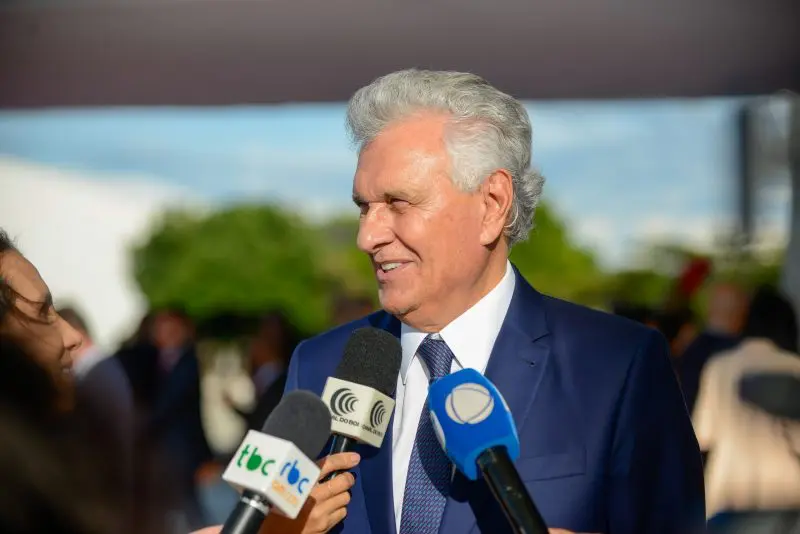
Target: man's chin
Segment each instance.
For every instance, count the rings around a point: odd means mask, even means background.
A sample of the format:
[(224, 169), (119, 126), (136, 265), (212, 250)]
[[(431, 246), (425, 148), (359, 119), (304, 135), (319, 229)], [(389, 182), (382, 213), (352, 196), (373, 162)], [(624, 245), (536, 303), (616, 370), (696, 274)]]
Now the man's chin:
[(398, 301), (390, 299), (385, 299), (381, 297), (380, 302), (382, 309), (386, 312), (401, 320), (417, 309), (417, 307), (405, 302)]

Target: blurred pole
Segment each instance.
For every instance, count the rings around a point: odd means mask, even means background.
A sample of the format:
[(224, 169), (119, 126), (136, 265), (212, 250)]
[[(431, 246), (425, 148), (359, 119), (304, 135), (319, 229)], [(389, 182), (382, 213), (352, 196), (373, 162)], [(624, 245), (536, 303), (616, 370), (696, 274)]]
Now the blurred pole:
[(741, 247), (747, 247), (752, 243), (754, 231), (754, 209), (755, 179), (756, 173), (754, 148), (756, 144), (754, 137), (754, 114), (750, 105), (746, 104), (739, 110), (737, 119), (739, 147), (738, 153), (739, 159), (738, 163), (739, 179), (738, 206), (740, 226), (736, 238), (737, 244)]
[(796, 310), (800, 311), (800, 97), (794, 95), (790, 100), (790, 118), (788, 156), (789, 172), (792, 186), (791, 225), (789, 232), (789, 240), (782, 275), (782, 288), (792, 300)]

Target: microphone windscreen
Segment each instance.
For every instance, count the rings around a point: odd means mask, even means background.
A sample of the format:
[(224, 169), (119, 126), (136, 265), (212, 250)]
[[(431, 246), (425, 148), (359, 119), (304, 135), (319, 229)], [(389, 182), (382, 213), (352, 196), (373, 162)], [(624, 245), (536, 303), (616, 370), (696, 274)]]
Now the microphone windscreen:
[(343, 357), (335, 373), (334, 378), (359, 384), (376, 390), (389, 397), (394, 397), (402, 358), (402, 351), (400, 343), (396, 337), (387, 331), (371, 327), (365, 327), (354, 330), (345, 347)]
[(476, 463), (479, 456), (489, 448), (504, 447), (512, 461), (519, 457), (520, 446), (515, 424), (506, 402), (495, 386), (485, 377), (474, 369), (467, 368), (448, 375), (436, 381), (428, 389), (428, 406), (435, 431), (440, 443), (448, 456), (458, 469), (470, 480), (477, 480), (480, 475)]
[(310, 391), (300, 390), (294, 390), (284, 395), (282, 399), (266, 420), (262, 429), (262, 433), (292, 442), (307, 458), (316, 458), (331, 435), (331, 417), (329, 409), (319, 397)]

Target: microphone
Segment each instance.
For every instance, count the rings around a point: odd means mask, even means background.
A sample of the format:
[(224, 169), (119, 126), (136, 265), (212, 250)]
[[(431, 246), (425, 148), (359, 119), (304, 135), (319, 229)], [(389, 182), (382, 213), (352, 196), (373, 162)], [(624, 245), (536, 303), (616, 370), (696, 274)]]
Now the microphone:
[(475, 369), (464, 369), (437, 380), (429, 387), (428, 406), (435, 431), (441, 445), (452, 462), (469, 480), (477, 480), (482, 475), (499, 504), (516, 534), (548, 534), (548, 529), (513, 464), (520, 454), (519, 439), (512, 416), (504, 399), (495, 386)]
[[(329, 454), (353, 451), (359, 442), (379, 448), (382, 444), (395, 405), (394, 396), (402, 358), (402, 349), (396, 337), (384, 330), (371, 327), (355, 329), (346, 345), (343, 356), (334, 376), (328, 378), (321, 397), (330, 409), (332, 438)], [(326, 476), (322, 483), (331, 479), (344, 471), (335, 471)]]
[(318, 477), (321, 470), (311, 458), (316, 458), (330, 435), (330, 414), (326, 405), (314, 393), (297, 389), (286, 394), (265, 421), (261, 433), (250, 429), (221, 477), (238, 490), (243, 491), (239, 501), (222, 528), (220, 534), (257, 534), (271, 508), (275, 508), (284, 515), (292, 519), (297, 517)]

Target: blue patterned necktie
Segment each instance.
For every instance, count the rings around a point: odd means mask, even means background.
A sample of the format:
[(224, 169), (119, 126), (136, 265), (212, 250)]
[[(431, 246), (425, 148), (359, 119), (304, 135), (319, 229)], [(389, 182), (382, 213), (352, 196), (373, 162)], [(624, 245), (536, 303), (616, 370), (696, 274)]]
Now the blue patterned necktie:
[[(400, 534), (434, 534), (438, 532), (448, 494), (452, 467), (436, 437), (427, 409), (427, 402), (420, 419), (407, 474), (402, 510)], [(454, 355), (445, 342), (439, 338), (428, 335), (420, 346), (417, 353), (426, 364), (431, 382), (449, 374)]]

